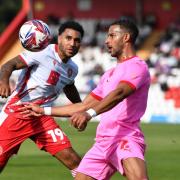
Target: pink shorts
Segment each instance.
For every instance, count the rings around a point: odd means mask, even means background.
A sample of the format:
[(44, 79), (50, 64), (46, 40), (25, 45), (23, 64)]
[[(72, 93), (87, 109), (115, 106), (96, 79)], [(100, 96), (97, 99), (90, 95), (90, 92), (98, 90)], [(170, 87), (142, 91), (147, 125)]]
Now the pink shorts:
[(46, 151), (53, 155), (54, 155), (58, 152), (66, 148), (72, 147), (71, 146), (71, 144), (68, 138), (57, 124), (54, 119), (50, 116), (42, 116), (37, 118), (29, 119), (25, 119), (17, 118), (15, 114), (11, 114), (6, 117), (4, 121), (0, 126), (0, 164), (2, 164), (7, 161), (10, 156), (17, 153), (22, 142), (29, 138), (33, 141), (35, 142), (39, 149), (45, 150)]
[(79, 166), (77, 171), (82, 173), (99, 180), (107, 180), (117, 171), (119, 171), (124, 176), (124, 172), (122, 164), (122, 160), (125, 159), (132, 157), (136, 157), (141, 159), (144, 160), (145, 145), (141, 144), (129, 139), (125, 139), (118, 141), (118, 143), (115, 143), (109, 147), (108, 148), (110, 141), (96, 142), (90, 150), (86, 153), (81, 162)]

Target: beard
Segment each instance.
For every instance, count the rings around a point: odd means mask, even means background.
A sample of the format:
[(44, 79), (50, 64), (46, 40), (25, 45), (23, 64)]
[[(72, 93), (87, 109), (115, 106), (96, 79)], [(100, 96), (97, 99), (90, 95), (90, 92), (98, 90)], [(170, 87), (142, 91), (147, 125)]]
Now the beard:
[(70, 58), (77, 54), (78, 50), (78, 48), (74, 48), (71, 52), (66, 49), (62, 44), (59, 44), (60, 55), (61, 53), (63, 57), (66, 58)]

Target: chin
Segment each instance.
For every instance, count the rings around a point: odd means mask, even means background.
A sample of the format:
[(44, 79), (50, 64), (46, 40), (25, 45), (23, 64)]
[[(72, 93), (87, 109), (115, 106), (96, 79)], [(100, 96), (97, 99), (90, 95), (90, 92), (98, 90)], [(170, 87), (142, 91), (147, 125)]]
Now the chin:
[(112, 53), (111, 54), (112, 57), (116, 57), (116, 55)]

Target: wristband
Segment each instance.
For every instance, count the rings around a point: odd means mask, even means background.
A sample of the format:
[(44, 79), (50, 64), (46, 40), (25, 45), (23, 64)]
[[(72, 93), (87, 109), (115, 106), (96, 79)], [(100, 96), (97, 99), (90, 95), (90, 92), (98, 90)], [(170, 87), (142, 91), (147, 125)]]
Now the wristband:
[(97, 114), (95, 110), (91, 108), (85, 112), (88, 113), (91, 117), (95, 117)]
[(51, 109), (53, 108), (49, 107), (45, 107), (43, 108), (44, 110), (44, 114), (47, 115), (51, 115)]

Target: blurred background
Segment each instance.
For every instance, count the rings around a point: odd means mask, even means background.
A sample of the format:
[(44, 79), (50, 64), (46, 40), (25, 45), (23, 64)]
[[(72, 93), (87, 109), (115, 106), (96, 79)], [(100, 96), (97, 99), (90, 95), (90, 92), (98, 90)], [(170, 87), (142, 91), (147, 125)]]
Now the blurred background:
[[(123, 16), (127, 16), (133, 19), (138, 26), (140, 33), (136, 43), (137, 54), (147, 62), (151, 75), (151, 84), (148, 101), (148, 106), (145, 114), (142, 119), (142, 128), (145, 134), (148, 146), (146, 156), (150, 179), (157, 180), (179, 180), (180, 144), (179, 138), (180, 134), (180, 34), (180, 1), (176, 0), (77, 0), (0, 0), (0, 65), (17, 55), (23, 50), (18, 38), (18, 33), (19, 29), (24, 22), (30, 19), (40, 19), (46, 22), (49, 26), (53, 35), (52, 43), (56, 43), (59, 25), (64, 21), (72, 19), (81, 23), (85, 30), (85, 35), (82, 46), (79, 53), (73, 58), (79, 67), (79, 73), (75, 83), (80, 93), (82, 98), (94, 88), (99, 80), (100, 76), (108, 69), (115, 65), (115, 61), (107, 52), (104, 42), (108, 26), (111, 22)], [(56, 160), (52, 160), (50, 156), (46, 156), (35, 147), (33, 143), (26, 141), (22, 147), (20, 153), (21, 156), (12, 159), (1, 176), (1, 180), (19, 180), (44, 179), (48, 180), (63, 179), (72, 179), (69, 171), (59, 164)], [(62, 121), (58, 121), (63, 129), (69, 136), (75, 149), (83, 156), (93, 142), (97, 122), (91, 122), (85, 132), (79, 133), (69, 126), (68, 122)], [(19, 72), (13, 72), (10, 83), (12, 89), (14, 88)], [(69, 103), (67, 99), (61, 96), (54, 104), (57, 105)], [(116, 175), (111, 179), (124, 179), (120, 175)], [(6, 99), (0, 99), (0, 108), (6, 101)]]
[[(0, 20), (0, 64), (2, 64), (23, 50), (19, 42), (18, 35), (19, 28), (26, 20), (35, 18), (45, 21), (49, 26), (53, 35), (53, 39), (52, 43), (56, 43), (56, 39), (59, 25), (64, 21), (72, 19), (81, 23), (85, 30), (85, 36), (83, 40), (83, 44), (79, 54), (73, 58), (79, 67), (79, 74), (76, 80), (76, 84), (81, 94), (82, 98), (95, 87), (101, 75), (109, 68), (115, 65), (114, 59), (108, 54), (104, 45), (104, 41), (106, 34), (108, 25), (113, 21), (123, 16), (127, 16), (135, 20), (140, 30), (140, 34), (136, 44), (137, 54), (147, 62), (149, 66), (152, 80), (148, 102), (148, 107), (146, 113), (143, 118), (143, 122), (157, 122), (180, 123), (180, 33), (180, 1), (174, 0), (110, 0), (78, 0), (15, 0), (0, 0), (0, 11), (1, 15)], [(11, 86), (14, 87), (18, 72), (14, 74), (11, 79)], [(0, 101), (2, 105), (5, 100)], [(58, 99), (55, 104), (58, 104)]]

